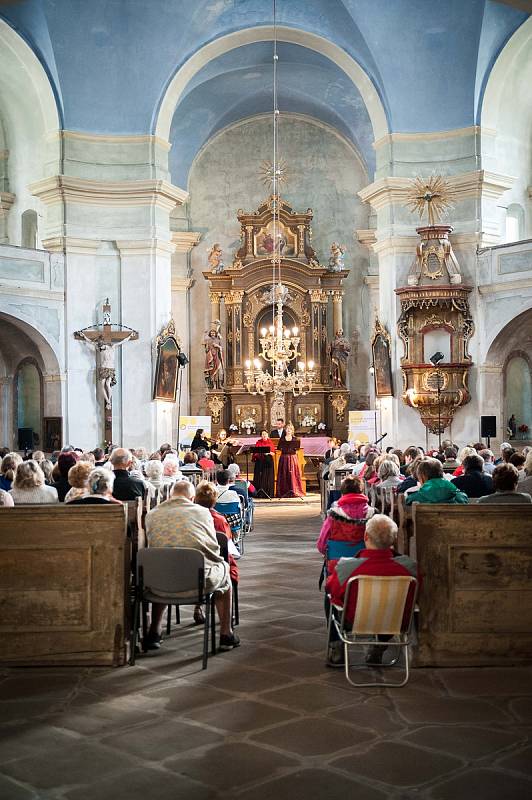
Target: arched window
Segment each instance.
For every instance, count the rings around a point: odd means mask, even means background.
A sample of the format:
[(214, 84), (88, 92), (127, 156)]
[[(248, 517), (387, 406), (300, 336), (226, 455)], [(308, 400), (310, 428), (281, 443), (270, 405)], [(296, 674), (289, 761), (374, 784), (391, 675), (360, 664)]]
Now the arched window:
[(517, 428), (523, 424), (528, 425), (529, 429), (532, 427), (532, 379), (530, 366), (528, 361), (522, 355), (517, 355), (510, 358), (506, 365), (505, 385), (506, 387), (506, 415), (508, 419), (512, 414), (515, 415)]
[(37, 245), (38, 219), (37, 212), (33, 210), (27, 210), (23, 212), (22, 217), (21, 246), (27, 248), (36, 249)]
[(517, 242), (525, 238), (524, 235), (524, 210), (520, 205), (515, 203), (508, 206), (506, 215), (505, 230), (505, 243)]
[(42, 373), (32, 358), (27, 358), (20, 363), (16, 371), (15, 378), (15, 412), (17, 428), (28, 429), (32, 431), (32, 442), (31, 447), (39, 445), (41, 441), (42, 415)]

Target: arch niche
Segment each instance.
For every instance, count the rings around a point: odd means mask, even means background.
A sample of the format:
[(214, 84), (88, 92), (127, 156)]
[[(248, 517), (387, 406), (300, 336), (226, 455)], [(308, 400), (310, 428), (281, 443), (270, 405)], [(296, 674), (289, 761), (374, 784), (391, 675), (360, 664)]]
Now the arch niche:
[(62, 418), (62, 384), (58, 360), (52, 348), (40, 332), (30, 325), (4, 312), (0, 312), (0, 444), (18, 450), (18, 427), (32, 428), (39, 438), (32, 443), (40, 448), (44, 448), (45, 418)]
[(508, 418), (514, 413), (516, 417), (517, 425), (525, 424), (529, 426), (528, 439), (532, 438), (532, 308), (529, 308), (507, 324), (497, 335), (489, 348), (485, 366), (481, 369), (483, 402), (482, 407), (484, 414), (496, 414), (498, 423), (498, 439), (505, 439)]

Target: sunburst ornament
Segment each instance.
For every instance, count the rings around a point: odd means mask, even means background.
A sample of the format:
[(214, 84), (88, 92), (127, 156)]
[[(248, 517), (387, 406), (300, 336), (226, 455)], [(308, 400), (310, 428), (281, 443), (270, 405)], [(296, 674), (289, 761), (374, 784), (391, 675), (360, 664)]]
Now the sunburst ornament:
[(430, 226), (435, 225), (445, 211), (453, 207), (452, 199), (455, 193), (450, 184), (442, 175), (431, 175), (428, 179), (418, 176), (412, 180), (405, 205), (414, 213), (417, 212), (421, 219), (426, 210), (428, 217), (428, 222)]
[[(262, 162), (260, 169), (260, 176), (261, 180), (266, 187), (274, 184), (274, 167), (273, 162), (269, 160), (266, 160)], [(287, 184), (290, 175), (290, 171), (288, 167), (287, 163), (284, 159), (280, 159), (277, 164), (276, 169), (276, 182), (278, 187), (280, 187)]]

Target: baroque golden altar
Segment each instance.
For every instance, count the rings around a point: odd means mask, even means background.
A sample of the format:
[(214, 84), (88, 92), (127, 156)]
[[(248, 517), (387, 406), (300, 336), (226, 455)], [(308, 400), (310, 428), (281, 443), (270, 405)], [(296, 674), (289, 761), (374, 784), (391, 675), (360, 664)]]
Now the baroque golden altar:
[[(211, 308), (211, 321), (225, 321), (225, 357), (223, 385), (213, 386), (206, 391), (206, 406), (212, 417), (214, 434), (233, 423), (242, 428), (243, 420), (253, 420), (255, 430), (270, 429), (279, 415), (292, 422), (301, 430), (305, 419), (315, 419), (315, 427), (321, 422), (333, 434), (345, 437), (347, 428), (349, 393), (330, 359), (330, 345), (338, 332), (343, 332), (342, 315), (343, 282), (348, 273), (341, 260), (330, 259), (328, 267), (321, 265), (311, 243), (312, 209), (297, 213), (281, 198), (272, 195), (253, 212), (238, 211), (237, 217), (241, 227), (241, 243), (230, 266), (224, 267), (220, 257), (203, 274), (209, 285)], [(311, 390), (303, 396), (294, 396), (293, 392), (283, 392), (281, 397), (273, 392), (254, 395), (246, 388), (245, 362), (259, 356), (259, 341), (262, 329), (271, 327), (274, 296), (272, 272), (272, 257), (274, 246), (274, 205), (277, 201), (279, 218), (277, 232), (281, 263), (284, 323), (287, 328), (298, 328), (300, 340), (300, 358), (302, 362), (314, 361), (315, 378)]]

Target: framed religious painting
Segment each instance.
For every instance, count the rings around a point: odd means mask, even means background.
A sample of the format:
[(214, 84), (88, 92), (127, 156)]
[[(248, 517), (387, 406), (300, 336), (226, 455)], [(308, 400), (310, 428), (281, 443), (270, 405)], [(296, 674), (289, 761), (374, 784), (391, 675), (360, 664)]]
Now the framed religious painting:
[(173, 403), (176, 401), (179, 364), (178, 360), (181, 352), (180, 344), (176, 335), (174, 323), (172, 319), (159, 335), (156, 341), (157, 350), (156, 355), (154, 390), (153, 399)]
[(374, 373), (375, 391), (376, 397), (394, 396), (391, 365), (390, 340), (390, 336), (385, 327), (381, 325), (380, 321), (376, 317), (374, 332), (371, 345), (372, 349), (372, 357)]
[(63, 446), (62, 437), (62, 417), (43, 417), (43, 451), (51, 453), (56, 450), (60, 450)]

